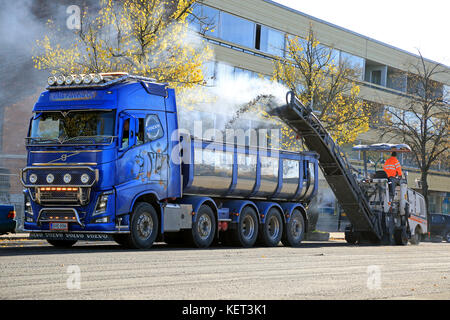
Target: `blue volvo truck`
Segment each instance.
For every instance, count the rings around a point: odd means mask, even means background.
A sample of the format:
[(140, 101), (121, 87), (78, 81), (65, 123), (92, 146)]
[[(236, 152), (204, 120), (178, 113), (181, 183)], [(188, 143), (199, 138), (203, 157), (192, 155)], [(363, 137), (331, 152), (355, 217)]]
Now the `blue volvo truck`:
[(242, 144), (217, 142), (194, 138), (188, 134), (180, 134), (175, 91), (150, 79), (123, 73), (49, 76), (47, 90), (42, 93), (34, 107), (26, 140), (27, 166), (21, 171), (21, 179), (24, 186), (24, 229), (33, 238), (45, 239), (54, 246), (69, 247), (81, 240), (113, 240), (122, 245), (134, 248), (150, 248), (156, 240), (171, 243), (188, 243), (201, 248), (208, 247), (215, 241), (251, 248), (256, 242), (266, 246), (277, 246), (280, 241), (287, 246), (299, 246), (307, 229), (307, 208), (318, 189), (318, 154), (314, 152), (293, 152), (263, 148)]

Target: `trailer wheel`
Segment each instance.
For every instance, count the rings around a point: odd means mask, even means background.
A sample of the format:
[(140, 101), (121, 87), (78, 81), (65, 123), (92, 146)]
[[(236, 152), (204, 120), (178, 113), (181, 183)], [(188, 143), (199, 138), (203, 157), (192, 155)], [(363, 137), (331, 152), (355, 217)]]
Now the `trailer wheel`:
[(252, 207), (248, 206), (242, 210), (240, 216), (239, 221), (234, 229), (229, 230), (230, 234), (229, 233), (230, 239), (232, 244), (238, 246), (247, 247), (245, 248), (251, 247), (255, 244), (258, 234), (258, 220), (256, 211)]
[(215, 215), (213, 211), (210, 206), (204, 204), (200, 208), (197, 213), (195, 222), (193, 222), (191, 231), (187, 230), (187, 239), (190, 243), (199, 248), (205, 248), (210, 246), (214, 239), (215, 234), (217, 226)]
[(282, 237), (282, 242), (285, 246), (298, 247), (301, 245), (305, 231), (305, 224), (303, 216), (299, 210), (294, 210), (291, 215), (290, 220), (286, 223), (286, 227)]
[(269, 211), (266, 216), (265, 222), (262, 226), (262, 230), (260, 230), (258, 238), (259, 242), (268, 247), (273, 247), (277, 246), (280, 241), (282, 237), (283, 231), (283, 221), (280, 214), (278, 209), (272, 207)]
[(69, 248), (73, 246), (77, 241), (78, 240), (52, 240), (48, 239), (47, 242), (53, 246), (60, 248)]
[(158, 232), (158, 217), (156, 211), (153, 206), (145, 202), (141, 202), (136, 205), (133, 211), (131, 219), (130, 228), (130, 234), (127, 241), (129, 246), (133, 248), (140, 249), (145, 249), (150, 248), (153, 244), (157, 236)]

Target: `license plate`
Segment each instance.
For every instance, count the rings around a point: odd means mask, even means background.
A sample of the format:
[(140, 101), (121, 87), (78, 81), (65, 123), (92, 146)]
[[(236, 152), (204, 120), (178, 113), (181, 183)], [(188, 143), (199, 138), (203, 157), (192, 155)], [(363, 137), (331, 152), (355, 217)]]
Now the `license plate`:
[(50, 223), (50, 230), (67, 231), (68, 231), (68, 223)]

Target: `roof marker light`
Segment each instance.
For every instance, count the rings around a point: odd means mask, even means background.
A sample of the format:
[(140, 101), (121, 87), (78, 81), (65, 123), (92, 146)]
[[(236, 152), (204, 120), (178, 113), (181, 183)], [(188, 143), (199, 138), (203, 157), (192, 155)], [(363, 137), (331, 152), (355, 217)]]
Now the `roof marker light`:
[(92, 75), (88, 74), (86, 75), (84, 75), (83, 79), (83, 83), (86, 84), (90, 84), (92, 81), (92, 77), (93, 79)]
[(56, 82), (58, 85), (63, 85), (65, 83), (65, 79), (64, 75), (59, 75), (58, 77), (57, 75)]
[(74, 82), (76, 85), (80, 85), (83, 81), (83, 76), (79, 74), (78, 74), (74, 76)]
[(69, 75), (65, 77), (65, 83), (66, 85), (70, 85), (72, 84), (74, 80), (74, 76), (73, 75)]
[(48, 85), (52, 86), (55, 85), (56, 81), (56, 77), (52, 76), (48, 77)]
[(96, 84), (97, 84), (103, 81), (103, 79), (102, 75), (98, 74), (94, 74), (93, 77), (92, 81)]

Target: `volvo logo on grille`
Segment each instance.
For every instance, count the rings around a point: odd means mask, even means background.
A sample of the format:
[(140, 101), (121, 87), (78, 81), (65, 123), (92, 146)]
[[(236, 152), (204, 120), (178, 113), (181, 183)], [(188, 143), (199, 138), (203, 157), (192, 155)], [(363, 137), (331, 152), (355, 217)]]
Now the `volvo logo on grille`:
[(58, 158), (48, 162), (48, 163), (52, 163), (60, 161), (64, 162), (67, 161), (68, 158), (78, 154), (82, 151), (78, 152), (77, 152), (69, 154), (63, 154)]

